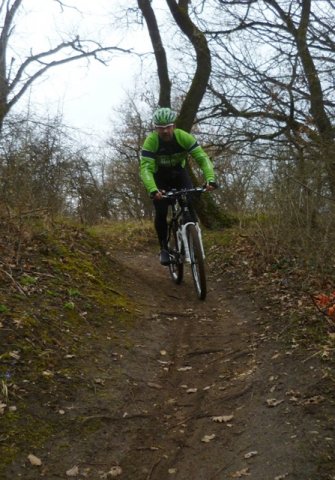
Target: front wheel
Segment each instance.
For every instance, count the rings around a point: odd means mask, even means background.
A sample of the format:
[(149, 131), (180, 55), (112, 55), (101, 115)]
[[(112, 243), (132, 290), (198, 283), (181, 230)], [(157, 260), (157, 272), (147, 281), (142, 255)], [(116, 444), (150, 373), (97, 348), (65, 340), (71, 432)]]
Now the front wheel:
[(207, 288), (206, 283), (205, 264), (202, 252), (201, 245), (198, 232), (194, 224), (187, 225), (187, 237), (190, 256), (191, 264), (192, 275), (197, 295), (200, 300), (204, 300), (206, 298)]

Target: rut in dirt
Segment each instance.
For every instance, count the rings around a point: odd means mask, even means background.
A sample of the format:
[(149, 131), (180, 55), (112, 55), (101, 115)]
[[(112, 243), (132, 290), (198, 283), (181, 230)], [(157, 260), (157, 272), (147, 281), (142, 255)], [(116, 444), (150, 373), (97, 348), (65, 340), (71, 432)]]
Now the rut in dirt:
[[(220, 279), (209, 276), (209, 293), (206, 302), (197, 301), (190, 276), (186, 276), (185, 283), (179, 286), (172, 285), (165, 268), (158, 266), (150, 255), (143, 255), (141, 265), (148, 265), (143, 271), (136, 258), (133, 267), (140, 282), (137, 287), (145, 304), (150, 307), (146, 318), (142, 320), (143, 330), (139, 339), (141, 347), (127, 367), (132, 392), (127, 401), (127, 408), (138, 414), (146, 412), (147, 418), (137, 419), (136, 434), (129, 446), (129, 452), (121, 461), (128, 467), (124, 471), (125, 478), (162, 479), (168, 478), (208, 480), (216, 478), (223, 479), (248, 477), (263, 480), (287, 478), (320, 479), (320, 423), (325, 420), (319, 412), (317, 397), (314, 406), (311, 384), (321, 373), (313, 360), (300, 364), (300, 371), (296, 371), (294, 353), (280, 352), (282, 346), (268, 333), (268, 321), (248, 297)], [(330, 450), (329, 440), (322, 438), (322, 453)], [(304, 389), (306, 398), (294, 402), (294, 392), (299, 392), (302, 397)], [(316, 452), (311, 452), (311, 444), (316, 448)]]
[(233, 275), (214, 274), (208, 266), (208, 296), (204, 302), (197, 299), (189, 272), (180, 286), (173, 284), (166, 269), (159, 265), (157, 256), (148, 251), (138, 254), (124, 254), (120, 260), (124, 277), (122, 281), (130, 298), (137, 302), (136, 313), (131, 323), (116, 327), (112, 319), (106, 317), (103, 323), (90, 321), (91, 351), (66, 360), (77, 364), (77, 376), (61, 377), (52, 397), (46, 390), (31, 408), (31, 413), (46, 420), (59, 419), (61, 427), (45, 444), (29, 451), (42, 459), (41, 467), (28, 465), (26, 452), (8, 468), (6, 480), (15, 478), (56, 480), (72, 477), (93, 480), (118, 477), (129, 480), (203, 480), (241, 478), (260, 480), (330, 480), (334, 478), (333, 426), (334, 403), (326, 381), (324, 367), (315, 356), (310, 356), (286, 345), (273, 327), (271, 315), (259, 307)]

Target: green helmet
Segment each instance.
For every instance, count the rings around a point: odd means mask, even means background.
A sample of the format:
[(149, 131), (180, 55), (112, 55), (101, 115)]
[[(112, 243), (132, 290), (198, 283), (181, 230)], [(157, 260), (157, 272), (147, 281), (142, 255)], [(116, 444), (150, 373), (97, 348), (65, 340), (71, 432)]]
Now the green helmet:
[(176, 119), (176, 113), (169, 108), (160, 108), (154, 113), (153, 118), (153, 124), (156, 126), (173, 125)]

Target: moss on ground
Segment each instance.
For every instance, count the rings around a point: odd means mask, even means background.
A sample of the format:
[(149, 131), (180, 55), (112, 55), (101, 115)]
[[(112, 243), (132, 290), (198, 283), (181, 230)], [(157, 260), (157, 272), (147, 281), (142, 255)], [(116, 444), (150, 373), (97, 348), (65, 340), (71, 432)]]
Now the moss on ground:
[[(65, 400), (76, 394), (72, 390), (75, 383), (81, 384), (81, 374), (88, 366), (87, 358), (94, 363), (93, 353), (95, 345), (99, 340), (96, 334), (97, 327), (104, 326), (108, 328), (117, 327), (126, 330), (133, 325), (135, 306), (128, 296), (124, 285), (122, 269), (115, 258), (108, 253), (101, 231), (88, 230), (71, 224), (57, 223), (51, 229), (41, 224), (30, 226), (29, 243), (21, 246), (19, 265), (3, 278), (0, 295), (0, 402), (6, 405), (0, 424), (0, 478), (4, 477), (5, 470), (28, 445), (32, 452), (63, 428), (59, 415), (53, 419), (49, 416), (47, 421), (32, 414), (32, 406), (36, 401), (41, 407), (44, 397), (52, 394)], [(110, 340), (116, 345), (121, 341), (121, 337), (111, 332)], [(88, 430), (99, 428), (99, 422), (87, 426)], [(124, 332), (122, 342), (127, 345), (127, 336)], [(67, 379), (71, 379), (71, 389), (67, 385)], [(77, 362), (70, 363), (75, 356)], [(127, 230), (122, 230), (124, 236)]]
[[(88, 413), (80, 413), (76, 419), (58, 414), (59, 405), (75, 403), (80, 388), (92, 396), (94, 406), (107, 395), (114, 403), (110, 409), (116, 411), (119, 407), (115, 393), (101, 389), (95, 380), (122, 382), (123, 371), (121, 366), (116, 365), (112, 372), (99, 371), (99, 355), (101, 350), (111, 356), (121, 347), (124, 351), (134, 347), (127, 333), (133, 326), (139, 308), (127, 294), (128, 274), (117, 260), (122, 244), (122, 251), (151, 248), (157, 243), (151, 222), (123, 222), (86, 229), (70, 223), (59, 222), (49, 228), (41, 223), (30, 225), (26, 241), (20, 243), (20, 252), (13, 252), (14, 242), (9, 242), (3, 257), (3, 268), (7, 271), (1, 275), (0, 294), (0, 402), (6, 405), (0, 417), (0, 478), (4, 478), (8, 466), (24, 452), (31, 453), (41, 445), (50, 444), (54, 436), (62, 438), (62, 432), (70, 431), (85, 436), (100, 430), (101, 421)], [(203, 229), (205, 249), (212, 274), (249, 293), (269, 315), (269, 321), (277, 324), (283, 341), (289, 343), (294, 338), (297, 343), (308, 346), (317, 345), (318, 351), (331, 354), (334, 350), (325, 324), (312, 306), (306, 307), (306, 292), (301, 290), (301, 279), (305, 272), (293, 272), (279, 262), (276, 267), (260, 264), (257, 248), (237, 227), (218, 231)], [(68, 442), (64, 433), (64, 441), (58, 448), (67, 448)]]

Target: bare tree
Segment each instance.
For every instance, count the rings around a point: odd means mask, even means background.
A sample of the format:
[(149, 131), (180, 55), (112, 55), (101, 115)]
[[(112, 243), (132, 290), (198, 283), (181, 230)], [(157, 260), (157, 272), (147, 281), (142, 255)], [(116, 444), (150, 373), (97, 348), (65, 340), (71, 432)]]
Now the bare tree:
[(65, 131), (60, 118), (46, 119), (44, 123), (33, 118), (27, 123), (25, 119), (19, 117), (10, 122), (6, 122), (0, 144), (0, 204), (7, 212), (9, 216), (15, 215), (19, 217), (42, 212), (51, 217), (66, 214), (71, 193), (70, 182), (73, 170), (77, 167), (74, 160), (78, 154), (67, 140)]
[[(92, 58), (105, 64), (110, 59), (113, 52), (129, 53), (131, 51), (117, 46), (102, 45), (94, 40), (81, 38), (78, 34), (73, 34), (69, 39), (62, 41), (46, 50), (35, 53), (31, 50), (31, 54), (21, 62), (17, 62), (18, 59), (13, 57), (8, 61), (10, 43), (15, 27), (15, 19), (19, 10), (24, 5), (24, 0), (2, 0), (0, 4), (0, 18), (2, 26), (0, 34), (0, 133), (1, 131), (4, 119), (11, 109), (25, 93), (30, 86), (39, 78), (43, 76), (47, 71), (58, 66), (86, 58)], [(65, 10), (65, 4), (58, 0), (54, 0)]]
[(150, 0), (136, 0), (146, 22), (151, 41), (153, 48), (157, 66), (157, 69), (160, 85), (158, 104), (162, 107), (171, 107), (171, 82), (169, 76), (167, 58), (156, 17)]
[[(296, 148), (296, 160), (299, 170), (304, 159), (301, 149), (318, 149), (320, 163), (327, 173), (327, 182), (330, 193), (335, 198), (334, 91), (332, 74), (334, 62), (335, 40), (332, 20), (335, 9), (334, 2), (306, 0), (265, 0), (254, 2), (217, 0), (216, 5), (216, 16), (208, 20), (206, 33), (212, 40), (213, 72), (209, 88), (214, 102), (209, 101), (207, 110), (203, 111), (203, 118), (226, 119), (226, 126), (234, 128), (236, 136), (250, 142), (275, 141), (283, 146), (288, 142)], [(226, 18), (225, 28), (218, 22), (215, 28), (215, 18)]]
[(143, 120), (135, 99), (129, 99), (127, 106), (123, 110), (118, 112), (119, 121), (121, 126), (115, 126), (112, 136), (108, 141), (108, 148), (107, 157), (109, 161), (106, 173), (106, 186), (111, 193), (111, 212), (117, 218), (127, 217), (140, 219), (144, 216), (148, 218), (152, 215), (152, 204), (139, 177), (139, 166), (141, 146), (144, 140), (148, 127), (148, 123)]
[[(199, 106), (204, 96), (209, 78), (211, 73), (211, 56), (205, 35), (197, 26), (191, 17), (189, 9), (191, 3), (190, 0), (184, 0), (177, 3), (175, 0), (166, 0), (168, 7), (177, 26), (190, 42), (196, 54), (196, 68), (188, 91), (182, 103), (177, 122), (177, 125), (188, 131), (192, 128)], [(150, 0), (138, 0), (138, 4), (145, 19), (150, 36), (156, 60), (157, 71), (160, 83), (159, 105), (171, 106), (170, 96), (171, 82), (169, 78), (168, 68), (165, 49), (161, 37), (158, 23), (153, 9)]]
[[(178, 29), (188, 40), (195, 52), (195, 63), (196, 67), (187, 92), (181, 103), (180, 111), (176, 122), (178, 127), (190, 131), (194, 123), (200, 105), (205, 94), (207, 85), (211, 72), (211, 55), (206, 37), (202, 31), (192, 19), (190, 10), (191, 0), (181, 0), (177, 2), (174, 0), (165, 0), (168, 6), (172, 16)], [(145, 19), (152, 43), (156, 60), (157, 71), (160, 84), (160, 101), (164, 102), (166, 106), (170, 106), (170, 83), (165, 49), (162, 42), (159, 28), (154, 11), (149, 0), (138, 0), (138, 5)], [(222, 214), (218, 209), (216, 204), (208, 197), (200, 202), (197, 207), (198, 212), (203, 224), (209, 227), (216, 223), (230, 223), (230, 219)], [(196, 177), (190, 165), (189, 167), (190, 172), (194, 182), (196, 182)]]

